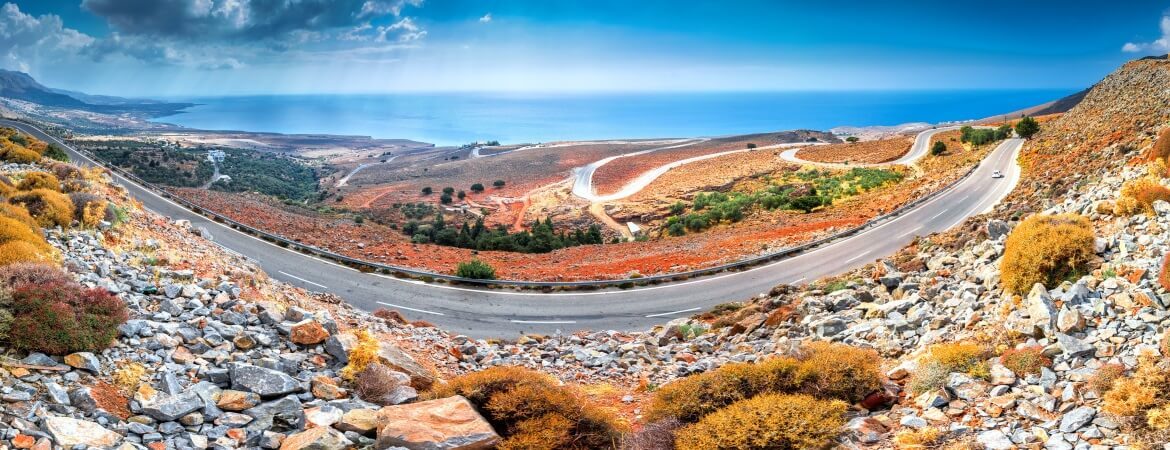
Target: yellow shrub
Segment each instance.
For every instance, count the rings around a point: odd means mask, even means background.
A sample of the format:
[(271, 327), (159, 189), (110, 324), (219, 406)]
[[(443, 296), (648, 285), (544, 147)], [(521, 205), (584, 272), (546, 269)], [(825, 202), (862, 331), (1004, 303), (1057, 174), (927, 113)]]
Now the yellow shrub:
[(5, 217), (0, 217), (0, 243), (19, 242), (24, 242), (32, 245), (39, 253), (50, 254), (52, 249), (44, 239), (39, 229), (30, 228), (24, 223), (16, 219)]
[(935, 448), (943, 442), (943, 438), (946, 434), (941, 430), (934, 427), (927, 427), (919, 430), (912, 430), (908, 429), (900, 431), (895, 435), (894, 440), (895, 448), (902, 450), (920, 449)]
[(1170, 171), (1170, 167), (1167, 166), (1167, 160), (1164, 158), (1159, 158), (1147, 164), (1148, 175), (1159, 178), (1165, 178)]
[(40, 228), (35, 219), (29, 214), (27, 210), (20, 206), (4, 203), (0, 203), (0, 217), (12, 219), (24, 224), (31, 230), (38, 233), (40, 232)]
[(46, 189), (36, 189), (31, 191), (19, 193), (11, 197), (10, 202), (24, 206), (42, 227), (51, 227), (55, 226), (68, 227), (72, 220), (74, 213), (73, 204), (69, 197), (64, 194)]
[(0, 244), (0, 266), (5, 266), (17, 263), (46, 262), (51, 260), (50, 253), (44, 252), (34, 244), (22, 241), (13, 241)]
[(380, 358), (379, 354), (380, 346), (376, 338), (366, 330), (356, 330), (353, 334), (357, 338), (357, 342), (353, 349), (351, 349), (347, 356), (348, 361), (346, 366), (340, 371), (341, 378), (351, 381), (355, 379), (357, 374), (361, 372), (372, 363), (379, 362)]
[(876, 352), (840, 344), (817, 342), (804, 346), (796, 357), (777, 357), (754, 363), (734, 363), (725, 365), (717, 369), (671, 382), (657, 389), (646, 414), (650, 421), (674, 418), (686, 423), (695, 422), (704, 416), (732, 403), (767, 393), (801, 393), (826, 398), (835, 398), (855, 403), (881, 386), (880, 359)]
[(1119, 198), (1114, 209), (1115, 215), (1131, 215), (1141, 213), (1151, 215), (1155, 214), (1153, 203), (1158, 200), (1170, 201), (1170, 189), (1162, 185), (1156, 177), (1147, 176), (1124, 183), (1122, 187)]
[(106, 216), (107, 206), (107, 202), (103, 200), (99, 200), (97, 201), (89, 202), (82, 208), (80, 221), (84, 227), (96, 227)]
[[(432, 389), (424, 397), (433, 399), (461, 395), (474, 405), (504, 438), (499, 449), (578, 449), (615, 448), (626, 426), (613, 412), (598, 405), (579, 389), (561, 384), (551, 376), (524, 368), (503, 366), (464, 374)], [(566, 422), (571, 426), (564, 428)]]
[(798, 395), (767, 394), (736, 403), (705, 417), (697, 423), (685, 427), (678, 432), (675, 443), (678, 450), (820, 449), (828, 447), (840, 433), (845, 423), (846, 404), (838, 400), (821, 400), (811, 396)]
[(1159, 367), (1155, 358), (1150, 355), (1144, 355), (1135, 373), (1130, 377), (1120, 378), (1114, 381), (1112, 387), (1103, 397), (1102, 411), (1123, 418), (1132, 418), (1143, 414), (1170, 399), (1166, 394), (1170, 392), (1170, 373)]
[(1005, 251), (1000, 265), (1001, 277), (1005, 290), (1017, 293), (1027, 293), (1036, 283), (1052, 286), (1069, 277), (1084, 272), (1088, 263), (1094, 255), (1094, 236), (1091, 224), (1085, 217), (1074, 214), (1056, 215), (1034, 215), (1027, 218), (1015, 228), (1007, 238)]
[[(1101, 411), (1116, 418), (1123, 427), (1123, 431), (1133, 439), (1135, 444), (1160, 444), (1170, 440), (1170, 370), (1162, 363), (1161, 358), (1148, 351), (1140, 357), (1138, 366), (1132, 376), (1119, 378), (1113, 381), (1112, 387), (1103, 397)], [(1153, 448), (1139, 445), (1136, 448)]]
[(948, 375), (953, 372), (964, 373), (974, 377), (985, 378), (989, 375), (989, 367), (986, 360), (989, 355), (989, 351), (985, 346), (973, 343), (948, 343), (933, 345), (927, 349), (925, 354), (919, 357), (917, 370), (912, 373), (908, 386), (914, 393), (921, 393), (944, 386)]
[(0, 158), (8, 162), (22, 164), (30, 164), (39, 161), (41, 156), (36, 152), (10, 142), (3, 142), (0, 146)]
[(54, 191), (59, 191), (60, 187), (60, 182), (55, 175), (45, 172), (27, 172), (16, 188), (24, 191), (36, 189), (46, 189)]
[(802, 350), (800, 355), (801, 365), (797, 377), (805, 382), (804, 392), (818, 397), (842, 399), (852, 403), (859, 401), (869, 394), (880, 388), (883, 376), (881, 368), (881, 358), (874, 350), (820, 341), (807, 344)]
[(119, 364), (113, 375), (113, 381), (120, 389), (125, 394), (129, 394), (136, 390), (141, 382), (143, 377), (146, 373), (146, 367), (136, 362), (123, 362)]

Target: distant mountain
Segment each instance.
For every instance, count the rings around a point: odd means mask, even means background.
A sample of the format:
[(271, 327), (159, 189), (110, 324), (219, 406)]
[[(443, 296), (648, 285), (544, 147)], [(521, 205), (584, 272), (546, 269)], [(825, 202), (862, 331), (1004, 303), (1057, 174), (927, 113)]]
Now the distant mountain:
[(1067, 112), (1079, 104), (1092, 89), (1091, 87), (1078, 92), (1055, 101), (1043, 108), (1033, 113), (1033, 115), (1044, 115)]
[(155, 116), (169, 115), (194, 105), (187, 103), (169, 103), (150, 100), (130, 99), (119, 97), (92, 95), (71, 91), (50, 88), (43, 85), (26, 73), (0, 69), (0, 97), (26, 101), (48, 107), (83, 110), (107, 114), (134, 113)]

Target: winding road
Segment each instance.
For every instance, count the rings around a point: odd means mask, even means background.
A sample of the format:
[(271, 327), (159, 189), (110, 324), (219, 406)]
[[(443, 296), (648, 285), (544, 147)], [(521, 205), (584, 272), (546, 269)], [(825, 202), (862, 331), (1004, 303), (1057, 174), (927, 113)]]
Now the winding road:
[[(1024, 140), (1011, 138), (998, 146), (970, 176), (947, 191), (897, 217), (852, 236), (787, 259), (742, 271), (719, 274), (675, 283), (624, 290), (614, 289), (584, 292), (548, 293), (489, 290), (423, 282), (365, 273), (276, 246), (196, 214), (117, 175), (112, 176), (148, 209), (171, 218), (190, 220), (194, 226), (208, 229), (218, 244), (251, 258), (274, 278), (308, 289), (336, 294), (357, 307), (371, 311), (380, 308), (397, 309), (413, 319), (424, 319), (452, 332), (477, 337), (511, 337), (521, 333), (546, 333), (587, 329), (644, 330), (656, 324), (692, 314), (724, 302), (744, 300), (767, 291), (779, 283), (800, 284), (850, 270), (897, 251), (918, 236), (949, 229), (972, 215), (986, 212), (1008, 194), (1019, 179), (1020, 168), (1015, 162)], [(92, 161), (58, 139), (24, 123), (0, 119), (0, 125), (17, 128), (46, 141), (59, 143), (76, 163), (94, 165)], [(993, 170), (1004, 172), (1005, 179), (990, 178)]]
[[(934, 135), (943, 132), (961, 129), (961, 125), (948, 127), (936, 128), (921, 132), (916, 137), (910, 151), (897, 160), (882, 163), (870, 164), (857, 164), (831, 163), (803, 160), (796, 155), (801, 150), (800, 148), (788, 150), (782, 153), (780, 157), (785, 160), (792, 163), (839, 167), (847, 168), (854, 167), (868, 167), (894, 165), (912, 165), (920, 159), (928, 154), (929, 145)], [(978, 128), (992, 128), (990, 127), (975, 127)]]

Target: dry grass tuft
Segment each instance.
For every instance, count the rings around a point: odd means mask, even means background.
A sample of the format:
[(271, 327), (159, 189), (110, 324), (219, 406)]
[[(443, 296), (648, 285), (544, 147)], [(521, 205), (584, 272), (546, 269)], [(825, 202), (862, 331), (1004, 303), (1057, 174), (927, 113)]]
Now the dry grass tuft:
[(348, 361), (347, 365), (340, 372), (340, 376), (344, 379), (350, 381), (355, 380), (358, 374), (374, 363), (378, 363), (380, 359), (379, 353), (380, 346), (376, 338), (366, 330), (356, 330), (353, 334), (357, 338), (357, 342), (347, 355)]
[(1146, 176), (1124, 183), (1121, 189), (1119, 198), (1115, 204), (1114, 215), (1127, 216), (1142, 213), (1149, 215), (1155, 215), (1153, 204), (1157, 200), (1170, 201), (1170, 189), (1160, 183), (1156, 177)]
[(955, 343), (939, 344), (929, 347), (925, 353), (918, 359), (918, 367), (909, 380), (908, 386), (913, 393), (922, 393), (945, 386), (947, 376), (953, 372), (964, 373), (977, 378), (985, 378), (989, 376), (989, 367), (986, 360), (990, 355), (989, 349), (981, 344), (959, 342)]
[(1000, 358), (1001, 364), (1016, 374), (1020, 375), (1039, 374), (1044, 367), (1051, 367), (1052, 363), (1051, 359), (1043, 355), (1043, 348), (1039, 346), (1029, 346), (1017, 349), (1010, 349), (1004, 352)]

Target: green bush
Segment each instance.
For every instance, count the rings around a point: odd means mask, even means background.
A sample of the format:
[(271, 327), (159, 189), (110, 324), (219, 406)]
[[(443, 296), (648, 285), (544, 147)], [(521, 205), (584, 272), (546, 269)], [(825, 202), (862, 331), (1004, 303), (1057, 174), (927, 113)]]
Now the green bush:
[(465, 278), (490, 280), (496, 278), (495, 270), (488, 264), (478, 259), (472, 259), (470, 261), (459, 263), (454, 275)]
[(485, 189), (483, 184), (479, 183), (473, 183), (470, 188), (472, 192), (479, 193), (484, 191)]
[(1029, 139), (1040, 131), (1039, 123), (1031, 117), (1025, 116), (1016, 124), (1015, 129), (1017, 134), (1026, 139)]
[(827, 448), (841, 432), (845, 423), (846, 403), (838, 400), (825, 400), (806, 395), (766, 394), (735, 403), (726, 408), (705, 417), (697, 423), (685, 427), (678, 431), (675, 442), (677, 450), (737, 450), (816, 449)]
[(493, 186), (496, 188), (503, 188), (506, 184), (504, 180), (497, 180), (493, 182)]

